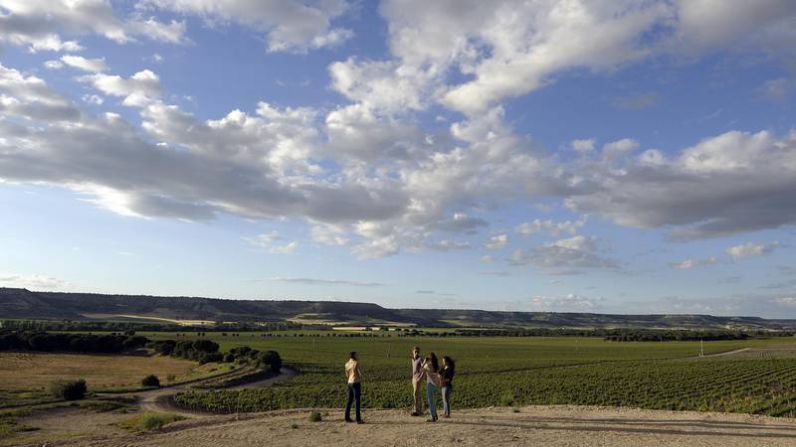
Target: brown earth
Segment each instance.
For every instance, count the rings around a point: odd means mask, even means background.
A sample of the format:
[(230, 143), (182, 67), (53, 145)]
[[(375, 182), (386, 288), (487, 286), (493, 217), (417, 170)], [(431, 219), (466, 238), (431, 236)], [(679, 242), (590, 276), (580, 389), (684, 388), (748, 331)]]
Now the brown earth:
[[(520, 445), (564, 446), (684, 446), (693, 447), (712, 446), (741, 447), (774, 446), (796, 446), (796, 421), (752, 415), (664, 411), (568, 406), (532, 406), (514, 410), (507, 408), (490, 408), (455, 412), (453, 418), (430, 424), (422, 418), (413, 418), (398, 410), (370, 410), (365, 413), (366, 425), (344, 423), (340, 411), (322, 411), (325, 420), (313, 423), (308, 420), (309, 410), (295, 410), (236, 416), (199, 416), (169, 425), (160, 432), (146, 435), (134, 435), (123, 432), (111, 426), (113, 415), (61, 414), (46, 421), (24, 421), (43, 428), (40, 432), (16, 438), (16, 445), (40, 446), (48, 433), (52, 435), (46, 446), (159, 447), (163, 446), (186, 447), (224, 446), (237, 447), (260, 445), (305, 447), (326, 446), (405, 446), (440, 445), (485, 446)], [(81, 436), (74, 432), (88, 427), (92, 428)]]

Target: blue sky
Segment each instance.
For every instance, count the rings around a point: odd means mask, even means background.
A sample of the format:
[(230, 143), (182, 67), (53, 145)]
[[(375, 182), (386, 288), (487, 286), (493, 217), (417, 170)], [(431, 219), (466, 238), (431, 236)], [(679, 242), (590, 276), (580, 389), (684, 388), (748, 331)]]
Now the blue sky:
[(0, 0), (0, 207), (4, 210), (0, 246), (0, 286), (52, 290), (266, 299), (328, 299), (373, 302), (392, 307), (452, 307), (506, 310), (623, 313), (702, 313), (796, 318), (796, 267), (792, 267), (796, 217), (796, 32), (796, 5), (788, 0), (592, 1), (342, 1), (145, 0), (140, 2)]

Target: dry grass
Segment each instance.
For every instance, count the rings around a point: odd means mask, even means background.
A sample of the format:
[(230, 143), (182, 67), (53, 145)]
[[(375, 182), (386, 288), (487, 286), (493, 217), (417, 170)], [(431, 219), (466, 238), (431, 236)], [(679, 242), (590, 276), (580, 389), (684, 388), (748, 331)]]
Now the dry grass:
[(97, 390), (110, 388), (139, 387), (142, 379), (149, 374), (156, 374), (163, 382), (167, 376), (173, 375), (179, 380), (195, 373), (196, 362), (158, 356), (153, 357), (139, 356), (99, 355), (8, 353), (0, 353), (0, 390), (10, 391), (31, 390), (43, 390), (53, 381), (61, 379), (73, 379), (82, 378), (86, 380), (90, 390)]

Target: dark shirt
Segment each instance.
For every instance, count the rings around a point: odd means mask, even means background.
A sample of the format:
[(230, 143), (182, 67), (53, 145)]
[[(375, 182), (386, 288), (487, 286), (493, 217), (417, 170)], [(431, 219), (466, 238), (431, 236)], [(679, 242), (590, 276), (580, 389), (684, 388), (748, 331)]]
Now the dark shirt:
[(440, 374), (443, 387), (451, 385), (455, 373), (454, 368), (444, 367), (440, 370)]

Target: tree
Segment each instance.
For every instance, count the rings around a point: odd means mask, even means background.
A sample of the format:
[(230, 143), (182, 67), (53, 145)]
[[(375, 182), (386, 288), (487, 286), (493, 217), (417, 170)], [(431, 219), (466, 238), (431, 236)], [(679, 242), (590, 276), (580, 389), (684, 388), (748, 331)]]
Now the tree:
[(261, 366), (269, 368), (272, 372), (279, 373), (281, 371), (282, 363), (281, 357), (278, 352), (270, 350), (261, 354), (259, 362)]

